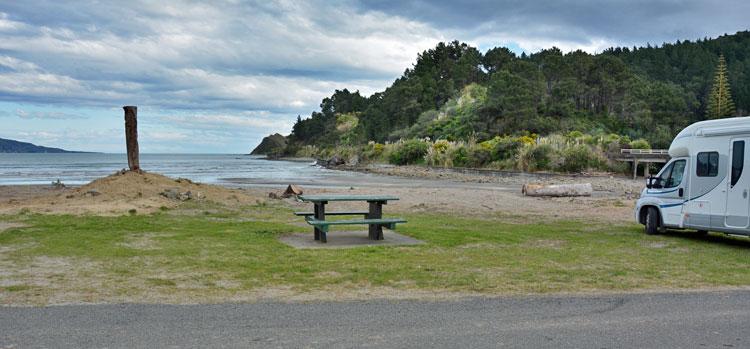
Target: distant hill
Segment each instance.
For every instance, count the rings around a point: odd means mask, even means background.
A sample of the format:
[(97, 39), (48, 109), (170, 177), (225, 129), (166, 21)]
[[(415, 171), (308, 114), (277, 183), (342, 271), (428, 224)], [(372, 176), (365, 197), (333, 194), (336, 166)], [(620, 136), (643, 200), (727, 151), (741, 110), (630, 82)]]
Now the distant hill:
[(63, 149), (40, 146), (35, 145), (31, 143), (23, 142), (12, 140), (0, 138), (0, 153), (77, 153), (74, 151), (68, 151)]
[(286, 138), (280, 134), (277, 133), (269, 136), (264, 137), (260, 144), (251, 152), (251, 155), (270, 155), (276, 152), (283, 151), (287, 144)]

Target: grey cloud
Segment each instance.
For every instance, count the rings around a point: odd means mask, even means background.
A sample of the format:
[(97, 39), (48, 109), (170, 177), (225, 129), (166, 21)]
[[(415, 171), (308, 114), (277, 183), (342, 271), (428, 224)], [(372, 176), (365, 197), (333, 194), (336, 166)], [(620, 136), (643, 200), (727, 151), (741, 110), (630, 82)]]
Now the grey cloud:
[(656, 44), (678, 40), (712, 37), (747, 29), (747, 15), (750, 11), (750, 1), (734, 0), (720, 2), (696, 0), (612, 1), (525, 1), (521, 0), (501, 1), (480, 0), (460, 1), (421, 1), (361, 0), (358, 6), (364, 11), (375, 10), (394, 15), (403, 16), (426, 22), (434, 26), (476, 37), (498, 34), (497, 39), (510, 38), (524, 40), (541, 40), (547, 42), (562, 41), (587, 45), (597, 40), (605, 40), (617, 45), (644, 45), (648, 42)]

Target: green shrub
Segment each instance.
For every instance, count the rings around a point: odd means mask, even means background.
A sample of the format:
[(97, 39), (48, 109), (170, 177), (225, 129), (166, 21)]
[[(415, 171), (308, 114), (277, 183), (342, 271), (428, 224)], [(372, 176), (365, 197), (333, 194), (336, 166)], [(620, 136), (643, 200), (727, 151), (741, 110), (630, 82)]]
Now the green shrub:
[(446, 140), (438, 140), (431, 145), (428, 149), (427, 153), (425, 157), (427, 164), (433, 166), (438, 166), (449, 167), (453, 165), (450, 155), (448, 154), (449, 150), (453, 148), (453, 143)]
[(574, 131), (570, 131), (567, 135), (567, 138), (573, 141), (575, 141), (585, 136), (584, 135), (582, 132), (575, 130)]
[(470, 162), (469, 157), (469, 152), (464, 145), (460, 145), (452, 149), (451, 156), (453, 166), (458, 167), (468, 167)]
[(356, 137), (357, 139), (356, 129), (359, 123), (358, 113), (343, 113), (341, 114), (336, 114), (336, 129), (339, 134), (339, 143), (345, 145), (349, 145), (356, 144)]
[(554, 148), (555, 150), (559, 152), (567, 148), (571, 143), (566, 137), (559, 134), (551, 134), (544, 137), (537, 138), (537, 144), (547, 144)]
[(539, 145), (528, 145), (522, 148), (518, 155), (519, 161), (519, 168), (525, 171), (532, 171), (549, 170), (553, 168), (553, 161), (557, 159), (553, 158), (556, 156), (554, 148), (547, 144), (543, 144)]
[(591, 135), (584, 135), (584, 136), (580, 138), (579, 142), (590, 145), (596, 145), (598, 142), (598, 138)]
[(362, 159), (368, 161), (374, 160), (381, 159), (385, 149), (385, 145), (371, 141), (367, 145), (363, 146), (361, 150), (362, 154)]
[(620, 148), (629, 148), (632, 140), (628, 136), (624, 136), (620, 138), (619, 142)]
[(629, 144), (631, 149), (651, 149), (651, 147), (647, 140), (643, 139), (638, 139), (631, 141)]
[(347, 161), (352, 158), (359, 155), (361, 152), (359, 148), (351, 146), (339, 146), (334, 148), (331, 156), (328, 157), (336, 156), (343, 159)]
[(563, 152), (563, 162), (561, 168), (562, 171), (571, 172), (581, 172), (594, 166), (597, 162), (597, 156), (593, 150), (588, 145), (578, 145), (565, 149)]
[(492, 148), (494, 145), (494, 140), (487, 141), (477, 144), (473, 139), (466, 142), (453, 142), (445, 140), (438, 140), (429, 147), (425, 159), (429, 165), (448, 167), (483, 167), (492, 161)]
[(437, 140), (432, 144), (432, 148), (438, 153), (446, 153), (451, 145), (451, 143), (446, 140)]
[(609, 148), (611, 144), (620, 144), (621, 137), (619, 135), (615, 134), (607, 134), (609, 135), (602, 136), (601, 139), (600, 143), (603, 149), (607, 149)]
[(512, 158), (514, 159), (507, 159), (495, 161), (491, 162), (487, 167), (494, 169), (501, 170), (513, 170), (517, 169), (517, 163), (516, 159)]
[(492, 160), (496, 161), (501, 160), (512, 159), (517, 155), (518, 151), (524, 144), (522, 141), (517, 138), (513, 137), (504, 137), (500, 138), (497, 138), (497, 140), (491, 154)]
[(491, 151), (485, 148), (478, 145), (471, 147), (470, 149), (467, 166), (472, 167), (482, 167), (486, 165), (492, 161), (492, 156)]
[(389, 153), (388, 159), (390, 163), (398, 165), (413, 164), (422, 161), (427, 153), (429, 145), (425, 142), (420, 140), (412, 139), (402, 142), (396, 143), (394, 149)]

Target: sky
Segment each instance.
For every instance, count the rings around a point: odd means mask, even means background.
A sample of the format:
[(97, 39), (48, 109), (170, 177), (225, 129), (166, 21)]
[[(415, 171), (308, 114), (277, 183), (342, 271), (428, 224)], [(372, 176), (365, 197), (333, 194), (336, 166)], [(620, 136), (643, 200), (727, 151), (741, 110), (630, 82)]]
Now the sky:
[(566, 52), (579, 49), (594, 53), (613, 46), (637, 46), (716, 36), (749, 29), (750, 0), (708, 1), (601, 1), (585, 0), (531, 1), (249, 1), (233, 0), (193, 1), (0, 0), (0, 137), (73, 150), (122, 153), (124, 149), (124, 123), (122, 105), (138, 105), (140, 151), (146, 153), (248, 153), (266, 135), (277, 132), (287, 135), (297, 116), (307, 117), (336, 89), (358, 90), (365, 95), (383, 90), (415, 62), (418, 54), (442, 41), (461, 40), (477, 47), (483, 52), (495, 46), (507, 46), (519, 54), (556, 46)]

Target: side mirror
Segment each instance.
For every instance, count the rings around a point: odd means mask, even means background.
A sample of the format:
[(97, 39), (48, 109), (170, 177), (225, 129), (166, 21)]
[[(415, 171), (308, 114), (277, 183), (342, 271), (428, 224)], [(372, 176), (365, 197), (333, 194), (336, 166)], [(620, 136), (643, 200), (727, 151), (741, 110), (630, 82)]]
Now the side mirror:
[(649, 178), (648, 176), (647, 187), (649, 189), (659, 189), (663, 188), (663, 184), (661, 182), (662, 180), (658, 177), (650, 176)]

